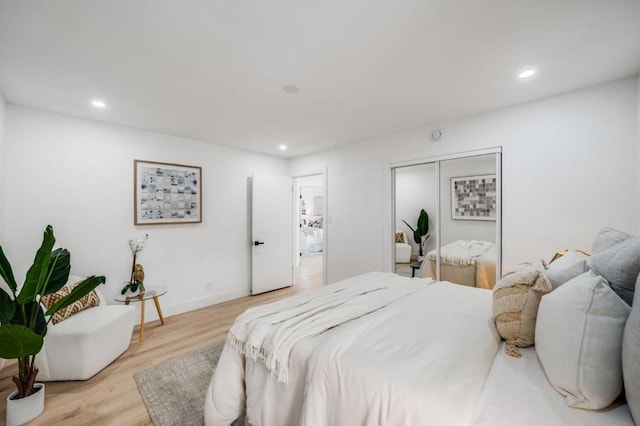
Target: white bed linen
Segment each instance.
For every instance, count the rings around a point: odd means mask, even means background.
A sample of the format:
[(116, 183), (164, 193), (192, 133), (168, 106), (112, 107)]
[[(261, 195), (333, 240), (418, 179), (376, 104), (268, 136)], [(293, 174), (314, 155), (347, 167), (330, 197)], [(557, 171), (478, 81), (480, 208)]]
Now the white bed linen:
[(412, 280), (420, 290), (378, 311), (335, 328), (319, 336), (301, 341), (292, 352), (289, 364), (289, 385), (277, 382), (262, 364), (248, 359), (228, 348), (224, 350), (206, 396), (204, 421), (209, 425), (227, 425), (242, 413), (246, 391), (247, 415), (252, 425), (409, 424), (465, 425), (471, 422), (487, 376), (499, 347), (499, 340), (491, 316), (491, 291), (442, 283), (429, 284), (423, 280)]
[(302, 340), (319, 335), (328, 330), (376, 311), (385, 307), (397, 300), (407, 296), (422, 288), (411, 281), (394, 274), (371, 273), (345, 280), (340, 283), (297, 295), (268, 304), (251, 308), (237, 317), (227, 337), (232, 349), (253, 359), (260, 359), (273, 375), (285, 384), (288, 380), (288, 363), (293, 347)]
[(474, 424), (478, 426), (510, 426), (516, 424), (520, 426), (560, 426), (569, 425), (612, 426), (633, 425), (628, 406), (616, 401), (608, 408), (601, 410), (586, 410), (568, 407), (563, 397), (550, 384), (540, 364), (534, 347), (520, 348), (522, 358), (514, 358), (507, 355), (502, 349), (498, 352), (485, 386), (477, 411)]

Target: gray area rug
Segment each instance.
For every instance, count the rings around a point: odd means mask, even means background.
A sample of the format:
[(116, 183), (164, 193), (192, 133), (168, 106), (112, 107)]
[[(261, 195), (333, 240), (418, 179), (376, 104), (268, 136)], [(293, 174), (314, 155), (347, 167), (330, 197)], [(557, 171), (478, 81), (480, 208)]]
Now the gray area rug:
[(205, 395), (224, 345), (224, 341), (220, 341), (190, 353), (170, 359), (158, 365), (134, 374), (134, 378), (153, 422), (157, 426), (190, 425), (204, 425), (204, 405)]

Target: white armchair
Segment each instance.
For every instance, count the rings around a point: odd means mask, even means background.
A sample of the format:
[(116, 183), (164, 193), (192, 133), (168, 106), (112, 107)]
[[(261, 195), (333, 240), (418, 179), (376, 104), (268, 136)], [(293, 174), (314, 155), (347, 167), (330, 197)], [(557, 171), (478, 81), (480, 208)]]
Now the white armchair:
[[(100, 301), (100, 305), (77, 313), (62, 321), (57, 324), (50, 323), (44, 341), (44, 345), (41, 351), (36, 357), (36, 366), (39, 370), (38, 379), (44, 381), (85, 380), (91, 377), (100, 371), (126, 351), (129, 345), (135, 320), (135, 307), (122, 305), (107, 305), (102, 293), (96, 288)], [(66, 286), (82, 280), (83, 278), (70, 276)]]
[(410, 261), (412, 248), (408, 243), (407, 238), (405, 233), (400, 231), (396, 231), (396, 235), (402, 234), (402, 242), (396, 242), (396, 247), (395, 251), (396, 255), (396, 263), (409, 263)]

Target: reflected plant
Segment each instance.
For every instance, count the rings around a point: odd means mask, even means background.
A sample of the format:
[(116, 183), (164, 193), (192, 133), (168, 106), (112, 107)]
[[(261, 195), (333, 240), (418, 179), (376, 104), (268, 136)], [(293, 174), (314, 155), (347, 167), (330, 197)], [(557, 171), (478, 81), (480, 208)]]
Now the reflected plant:
[(424, 245), (430, 236), (428, 235), (429, 227), (429, 218), (427, 212), (422, 208), (417, 220), (417, 225), (415, 229), (408, 223), (403, 219), (401, 220), (412, 230), (413, 238), (419, 249), (419, 256), (423, 256)]

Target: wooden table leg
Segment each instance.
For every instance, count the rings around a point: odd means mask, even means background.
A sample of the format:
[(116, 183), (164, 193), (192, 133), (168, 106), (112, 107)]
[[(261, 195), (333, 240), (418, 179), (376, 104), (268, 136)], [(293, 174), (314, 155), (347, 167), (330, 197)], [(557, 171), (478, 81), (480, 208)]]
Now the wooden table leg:
[(157, 312), (161, 321), (161, 324), (164, 325), (164, 321), (158, 298), (157, 296), (153, 298), (156, 308)]
[(144, 321), (145, 305), (145, 301), (143, 298), (141, 301), (141, 315), (140, 334), (140, 342), (141, 344), (144, 340)]

